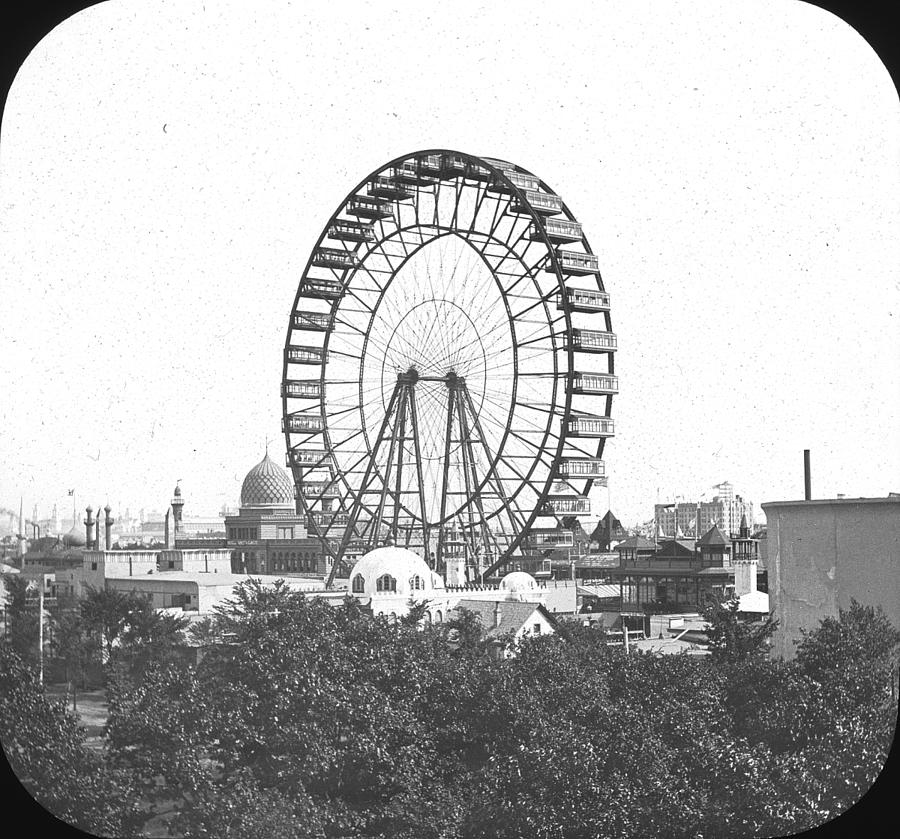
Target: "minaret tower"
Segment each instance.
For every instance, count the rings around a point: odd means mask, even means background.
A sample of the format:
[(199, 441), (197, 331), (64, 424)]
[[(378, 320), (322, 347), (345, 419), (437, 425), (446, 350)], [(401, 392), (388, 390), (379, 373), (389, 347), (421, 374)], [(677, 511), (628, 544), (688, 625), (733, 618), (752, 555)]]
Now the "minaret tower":
[(180, 486), (180, 478), (176, 483), (171, 504), (174, 522), (174, 534), (176, 538), (183, 534), (183, 525), (182, 518), (184, 503)]
[(93, 508), (89, 505), (85, 509), (86, 517), (84, 524), (86, 529), (85, 544), (86, 549), (89, 550), (99, 549), (99, 539), (95, 545), (93, 534), (94, 529)]
[[(105, 518), (105, 550), (111, 550), (111, 528), (115, 520), (110, 516), (111, 508), (109, 504), (107, 503), (104, 508)], [(98, 531), (99, 529), (99, 512), (98, 514)]]

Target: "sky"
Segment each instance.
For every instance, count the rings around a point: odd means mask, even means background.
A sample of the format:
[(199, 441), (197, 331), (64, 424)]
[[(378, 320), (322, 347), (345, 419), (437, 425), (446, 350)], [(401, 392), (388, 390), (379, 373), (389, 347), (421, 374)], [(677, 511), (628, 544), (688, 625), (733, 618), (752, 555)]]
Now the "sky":
[(185, 514), (207, 514), (237, 503), (243, 475), (269, 450), (283, 464), (284, 438), (280, 431), (282, 353), (293, 296), (310, 251), (332, 212), (360, 179), (395, 156), (425, 148), (445, 148), (515, 161), (554, 187), (584, 226), (611, 296), (620, 392), (612, 404), (617, 433), (604, 450), (610, 487), (593, 493), (595, 517), (610, 507), (626, 525), (649, 519), (656, 500), (697, 500), (725, 480), (753, 503), (803, 498), (803, 449), (811, 449), (813, 497), (877, 496), (900, 490), (900, 205), (900, 105), (892, 81), (874, 51), (847, 23), (817, 7), (787, 0), (519, 3), (308, 3), (110, 0), (80, 12), (48, 34), (25, 61), (8, 95), (0, 146), (0, 507), (68, 510), (73, 487), (79, 504), (163, 510), (179, 478), (188, 501)]

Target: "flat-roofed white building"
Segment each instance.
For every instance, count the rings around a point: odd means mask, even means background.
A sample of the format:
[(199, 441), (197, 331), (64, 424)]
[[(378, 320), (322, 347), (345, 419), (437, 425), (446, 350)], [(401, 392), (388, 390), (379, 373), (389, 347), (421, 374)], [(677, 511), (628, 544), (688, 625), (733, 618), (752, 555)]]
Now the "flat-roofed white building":
[(768, 502), (762, 505), (767, 517), (767, 545), (770, 601), (779, 625), (773, 637), (773, 654), (792, 659), (802, 630), (815, 630), (823, 618), (837, 616), (840, 609), (848, 609), (853, 598), (863, 605), (881, 606), (896, 627), (900, 627), (900, 497)]

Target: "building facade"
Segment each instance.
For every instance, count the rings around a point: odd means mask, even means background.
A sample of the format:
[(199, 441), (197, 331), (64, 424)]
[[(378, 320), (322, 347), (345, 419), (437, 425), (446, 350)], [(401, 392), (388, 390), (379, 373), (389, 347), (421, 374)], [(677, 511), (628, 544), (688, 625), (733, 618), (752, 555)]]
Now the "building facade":
[(840, 609), (848, 609), (853, 598), (863, 605), (881, 606), (896, 627), (900, 628), (900, 497), (771, 502), (762, 505), (767, 517), (767, 558), (770, 598), (779, 625), (773, 637), (773, 654), (792, 659), (802, 630), (813, 631), (825, 617), (837, 617)]
[[(749, 528), (745, 521), (729, 542), (715, 524), (698, 540), (666, 540), (656, 544), (642, 537), (631, 537), (618, 545), (619, 565), (608, 570), (609, 578), (620, 586), (621, 609), (623, 614), (643, 614), (649, 611), (672, 612), (702, 609), (709, 598), (722, 599), (735, 590), (736, 570), (733, 558), (736, 552), (741, 556), (742, 575), (747, 576), (752, 558), (752, 574), (757, 575), (758, 553), (756, 540), (749, 536)], [(749, 584), (741, 577), (741, 591)]]
[(754, 528), (753, 504), (735, 493), (732, 484), (725, 482), (714, 487), (718, 491), (711, 501), (681, 501), (655, 505), (654, 511), (656, 526), (661, 537), (676, 538), (690, 537), (696, 538), (697, 534), (704, 534), (714, 525), (723, 533), (729, 534), (737, 532), (744, 517), (750, 529)]

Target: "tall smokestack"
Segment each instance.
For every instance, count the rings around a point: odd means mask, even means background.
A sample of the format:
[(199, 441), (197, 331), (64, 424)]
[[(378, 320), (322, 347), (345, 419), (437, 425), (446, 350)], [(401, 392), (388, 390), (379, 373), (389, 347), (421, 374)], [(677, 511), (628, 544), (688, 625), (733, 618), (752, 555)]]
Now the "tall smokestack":
[(810, 450), (806, 449), (804, 452), (804, 474), (805, 496), (805, 500), (811, 500), (811, 480), (810, 457)]
[(20, 506), (18, 527), (17, 540), (17, 549), (20, 562), (26, 551), (26, 544), (27, 538), (25, 532), (25, 522), (23, 508), (23, 498), (20, 496)]

